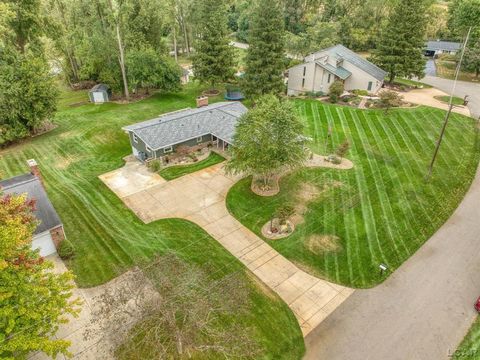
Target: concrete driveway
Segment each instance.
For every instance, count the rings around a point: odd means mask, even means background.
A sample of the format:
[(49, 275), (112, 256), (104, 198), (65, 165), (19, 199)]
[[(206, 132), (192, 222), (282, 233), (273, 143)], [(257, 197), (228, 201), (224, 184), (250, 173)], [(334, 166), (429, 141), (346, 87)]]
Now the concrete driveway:
[[(191, 221), (202, 227), (261, 280), (281, 297), (293, 311), (301, 327), (303, 334), (306, 335), (323, 321), (330, 313), (353, 293), (353, 289), (340, 286), (312, 276), (301, 270), (230, 215), (226, 207), (225, 198), (229, 188), (240, 178), (226, 175), (223, 169), (223, 164), (218, 164), (203, 170), (169, 181), (159, 182), (152, 186), (152, 182), (143, 180), (144, 187), (136, 180), (138, 176), (136, 166), (128, 163), (125, 167), (100, 176), (106, 185), (119, 196), (130, 209), (146, 223), (165, 218), (183, 218)], [(132, 192), (134, 186), (137, 192)], [(158, 176), (152, 173), (152, 177)]]
[[(454, 95), (462, 98), (466, 95), (469, 95), (469, 108), (473, 117), (478, 118), (480, 115), (480, 83), (475, 83), (462, 81), (458, 81)], [(433, 86), (449, 94), (451, 93), (453, 86), (453, 81), (448, 79), (430, 76), (426, 76), (426, 77), (420, 80), (421, 81), (428, 84)]]
[[(400, 93), (403, 97), (405, 101), (415, 104), (430, 106), (444, 110), (448, 110), (449, 106), (448, 104), (434, 98), (437, 96), (444, 96), (448, 95), (444, 92), (435, 88), (430, 88), (428, 89), (417, 89), (409, 91), (404, 93)], [(462, 106), (454, 106), (452, 111), (466, 116), (471, 116), (470, 111), (468, 107)]]

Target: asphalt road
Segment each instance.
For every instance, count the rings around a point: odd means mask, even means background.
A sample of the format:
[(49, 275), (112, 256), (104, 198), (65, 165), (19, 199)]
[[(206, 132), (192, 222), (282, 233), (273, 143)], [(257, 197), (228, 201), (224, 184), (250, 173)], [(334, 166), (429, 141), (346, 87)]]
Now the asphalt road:
[[(435, 360), (448, 359), (468, 330), (476, 315), (473, 305), (480, 292), (480, 167), (472, 186), (463, 201), (449, 220), (433, 235), (431, 239), (382, 284), (370, 290), (358, 290), (351, 296), (331, 315), (305, 338), (307, 350), (305, 359), (385, 360)], [(469, 93), (472, 113), (478, 116), (480, 112), (480, 85), (461, 82), (457, 88), (456, 95), (461, 96)], [(437, 78), (427, 78), (423, 80), (445, 91), (451, 91), (451, 81)]]

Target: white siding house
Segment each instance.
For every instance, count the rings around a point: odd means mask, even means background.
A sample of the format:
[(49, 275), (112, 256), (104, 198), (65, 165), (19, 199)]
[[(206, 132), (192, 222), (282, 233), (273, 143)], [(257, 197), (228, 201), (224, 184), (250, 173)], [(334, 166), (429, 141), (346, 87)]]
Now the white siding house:
[(305, 57), (304, 63), (293, 67), (288, 70), (288, 95), (297, 95), (308, 92), (320, 92), (327, 94), (332, 83), (336, 80), (344, 81), (345, 91), (357, 89), (364, 90), (374, 94), (378, 92), (383, 85), (384, 79), (387, 73), (375, 65), (341, 45), (337, 45), (330, 48), (325, 49)]

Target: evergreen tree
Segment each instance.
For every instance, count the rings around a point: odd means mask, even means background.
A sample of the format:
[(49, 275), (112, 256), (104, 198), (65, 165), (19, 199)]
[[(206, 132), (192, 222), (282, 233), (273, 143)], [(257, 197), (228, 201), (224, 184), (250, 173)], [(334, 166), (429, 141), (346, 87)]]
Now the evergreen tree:
[(284, 64), (284, 21), (282, 9), (279, 1), (259, 0), (250, 22), (249, 35), (249, 47), (246, 58), (245, 89), (245, 93), (249, 98), (270, 93), (277, 94), (282, 92), (284, 88), (283, 78)]
[(372, 61), (389, 73), (389, 82), (393, 82), (396, 76), (400, 76), (409, 78), (416, 76), (420, 78), (424, 76), (425, 60), (423, 55), (424, 41), (424, 37), (426, 26), (426, 17), (427, 5), (425, 0), (402, 0), (397, 3), (390, 17), (386, 26), (383, 30), (378, 43), (377, 48), (373, 53)]
[(213, 0), (205, 0), (198, 2), (199, 10), (198, 38), (195, 48), (196, 52), (193, 58), (193, 70), (196, 78), (203, 82), (209, 82), (213, 88), (216, 83), (227, 81), (233, 78), (235, 71), (235, 64), (234, 51), (233, 47), (229, 45), (227, 9), (226, 5), (223, 1)]

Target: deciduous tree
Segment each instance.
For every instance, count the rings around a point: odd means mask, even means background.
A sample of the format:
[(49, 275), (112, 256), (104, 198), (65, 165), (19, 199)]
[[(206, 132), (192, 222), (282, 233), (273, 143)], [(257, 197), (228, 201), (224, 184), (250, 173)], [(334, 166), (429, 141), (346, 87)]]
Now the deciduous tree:
[(72, 281), (73, 277), (70, 272), (59, 274), (52, 272), (53, 264), (39, 256), (37, 251), (31, 251), (32, 234), (37, 225), (35, 218), (32, 213), (35, 206), (34, 201), (27, 201), (25, 196), (0, 195), (0, 345), (0, 359), (26, 359), (28, 354), (35, 351), (41, 351), (50, 356), (55, 356), (60, 353), (68, 354), (69, 341), (53, 338), (59, 325), (67, 321), (67, 315), (77, 315), (79, 301), (71, 299), (73, 285)]
[(260, 98), (256, 107), (240, 118), (234, 137), (234, 145), (231, 150), (231, 158), (226, 166), (227, 171), (234, 173), (242, 173), (260, 176), (266, 186), (273, 175), (277, 174), (283, 170), (300, 166), (305, 162), (307, 156), (302, 139), (303, 126), (289, 101), (282, 101), (272, 95), (266, 95)]

